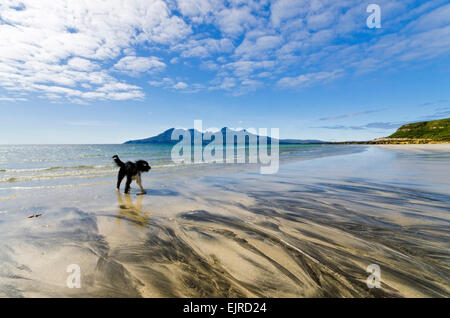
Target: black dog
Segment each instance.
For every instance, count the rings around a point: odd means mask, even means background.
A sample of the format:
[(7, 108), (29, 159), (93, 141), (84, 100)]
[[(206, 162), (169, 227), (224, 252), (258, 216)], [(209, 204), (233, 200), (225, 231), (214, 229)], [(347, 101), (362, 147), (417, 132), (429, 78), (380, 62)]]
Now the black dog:
[(141, 190), (141, 194), (146, 194), (145, 190), (142, 186), (141, 176), (141, 172), (148, 172), (151, 168), (147, 162), (143, 160), (139, 160), (133, 163), (129, 161), (125, 163), (121, 161), (117, 155), (116, 155), (112, 157), (115, 162), (120, 168), (118, 175), (117, 185), (117, 189), (120, 190), (120, 185), (122, 181), (125, 176), (127, 177), (125, 189), (124, 193), (129, 193), (131, 181), (135, 179), (137, 183)]

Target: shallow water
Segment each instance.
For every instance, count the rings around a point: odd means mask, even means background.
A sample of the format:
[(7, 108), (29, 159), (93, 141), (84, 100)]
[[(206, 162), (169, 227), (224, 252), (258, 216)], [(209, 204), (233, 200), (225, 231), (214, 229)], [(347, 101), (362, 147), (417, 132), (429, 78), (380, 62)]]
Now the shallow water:
[[(219, 170), (230, 169), (234, 171), (257, 167), (262, 164), (217, 164), (209, 162), (180, 164), (173, 161), (171, 157), (172, 145), (164, 144), (150, 144), (146, 145), (0, 145), (0, 198), (3, 190), (18, 190), (30, 188), (67, 186), (98, 182), (102, 182), (117, 175), (117, 168), (111, 157), (116, 154), (125, 161), (147, 160), (153, 168), (152, 172), (162, 176), (171, 175), (190, 174), (199, 169), (204, 170)], [(280, 145), (280, 159), (284, 162), (292, 160), (304, 160), (326, 156), (362, 151), (362, 147), (327, 145)], [(239, 151), (236, 151), (235, 160), (242, 157), (250, 161), (244, 147), (239, 145)]]
[[(48, 183), (46, 187), (2, 190), (0, 205), (0, 295), (12, 297), (52, 296), (149, 297), (333, 297), (450, 297), (450, 239), (449, 235), (450, 211), (450, 151), (415, 151), (398, 148), (359, 147), (359, 152), (284, 163), (276, 175), (260, 175), (257, 169), (224, 169), (184, 169), (183, 173), (167, 171), (146, 175), (143, 182), (149, 194), (137, 197), (135, 188), (129, 196), (114, 191), (114, 176), (90, 180), (83, 185), (67, 182), (54, 187)], [(81, 288), (67, 288), (67, 267), (72, 263), (81, 267)], [(381, 288), (367, 288), (368, 264), (378, 264), (381, 270)], [(43, 215), (37, 218), (26, 217), (38, 213)]]

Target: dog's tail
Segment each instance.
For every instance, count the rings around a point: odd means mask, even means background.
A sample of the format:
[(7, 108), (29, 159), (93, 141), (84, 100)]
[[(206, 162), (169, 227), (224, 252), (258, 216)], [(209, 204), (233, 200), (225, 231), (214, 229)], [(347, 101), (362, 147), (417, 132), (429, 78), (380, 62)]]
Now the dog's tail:
[(124, 164), (119, 158), (118, 155), (115, 155), (112, 157), (117, 165), (117, 166), (121, 167), (125, 166), (125, 162)]

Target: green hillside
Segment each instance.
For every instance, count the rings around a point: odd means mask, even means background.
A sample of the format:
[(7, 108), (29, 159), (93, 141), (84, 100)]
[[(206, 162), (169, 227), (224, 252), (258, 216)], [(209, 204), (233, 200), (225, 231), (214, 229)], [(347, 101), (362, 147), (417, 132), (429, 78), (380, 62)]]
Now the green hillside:
[(450, 141), (450, 118), (443, 119), (406, 124), (402, 126), (393, 134), (386, 138), (398, 138), (421, 139), (429, 139), (437, 141)]

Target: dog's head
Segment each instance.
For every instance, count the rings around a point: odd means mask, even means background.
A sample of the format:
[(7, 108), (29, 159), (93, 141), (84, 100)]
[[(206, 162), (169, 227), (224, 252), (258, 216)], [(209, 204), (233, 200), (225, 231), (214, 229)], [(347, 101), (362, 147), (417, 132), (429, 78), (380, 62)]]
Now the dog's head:
[(141, 172), (148, 172), (151, 168), (147, 161), (141, 160), (137, 161), (136, 160), (137, 169)]

